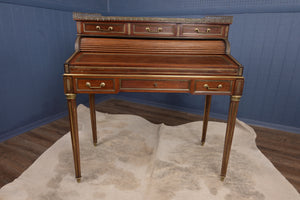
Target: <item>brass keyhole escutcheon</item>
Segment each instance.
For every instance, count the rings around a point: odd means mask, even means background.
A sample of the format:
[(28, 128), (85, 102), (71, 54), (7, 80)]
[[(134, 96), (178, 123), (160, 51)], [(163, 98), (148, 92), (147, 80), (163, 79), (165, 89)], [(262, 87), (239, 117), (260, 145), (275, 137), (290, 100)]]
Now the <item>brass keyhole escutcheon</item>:
[(152, 85), (156, 88), (158, 86), (157, 83), (155, 83)]

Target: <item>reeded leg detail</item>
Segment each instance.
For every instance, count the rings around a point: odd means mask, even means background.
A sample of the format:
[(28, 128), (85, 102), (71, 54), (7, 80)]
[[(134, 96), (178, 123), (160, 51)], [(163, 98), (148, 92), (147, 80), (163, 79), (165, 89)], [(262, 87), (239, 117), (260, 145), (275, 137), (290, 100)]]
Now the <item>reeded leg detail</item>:
[(230, 105), (229, 109), (227, 125), (225, 139), (224, 145), (223, 156), (221, 172), (221, 180), (224, 180), (226, 176), (229, 158), (231, 147), (234, 131), (236, 119), (238, 108), (238, 106), (241, 96), (231, 96)]
[(91, 125), (92, 129), (93, 141), (94, 146), (98, 145), (97, 144), (97, 131), (96, 120), (95, 103), (95, 94), (90, 94), (89, 97), (90, 111)]
[(68, 93), (67, 92), (66, 97), (68, 102), (69, 120), (70, 124), (70, 128), (72, 144), (73, 153), (75, 170), (75, 176), (78, 182), (79, 179), (80, 181), (81, 173), (80, 162), (79, 145), (78, 128), (77, 111), (76, 98), (76, 94)]
[(203, 127), (202, 132), (201, 145), (204, 145), (206, 138), (206, 136), (208, 121), (210, 109), (211, 101), (212, 96), (210, 95), (206, 95), (205, 102), (204, 114), (203, 119)]

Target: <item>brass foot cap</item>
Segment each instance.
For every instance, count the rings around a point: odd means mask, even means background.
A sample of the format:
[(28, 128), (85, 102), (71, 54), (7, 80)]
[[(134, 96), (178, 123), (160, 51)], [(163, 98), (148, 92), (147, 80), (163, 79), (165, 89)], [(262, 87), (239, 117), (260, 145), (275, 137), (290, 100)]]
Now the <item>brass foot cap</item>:
[(201, 141), (201, 146), (204, 146), (205, 142), (206, 141)]
[(220, 179), (222, 181), (226, 180), (225, 179), (225, 176), (222, 176), (221, 174)]
[(93, 144), (96, 148), (97, 144), (95, 141)]
[(79, 184), (81, 181), (81, 177), (79, 177), (77, 178), (76, 179)]

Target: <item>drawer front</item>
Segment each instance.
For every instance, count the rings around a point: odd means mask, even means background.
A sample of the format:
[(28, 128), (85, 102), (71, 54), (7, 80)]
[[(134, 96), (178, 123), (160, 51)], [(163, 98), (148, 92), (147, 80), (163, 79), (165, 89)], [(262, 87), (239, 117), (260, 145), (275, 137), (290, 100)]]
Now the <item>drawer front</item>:
[(170, 36), (176, 36), (177, 31), (176, 24), (158, 24), (136, 23), (137, 24), (132, 24), (132, 35), (139, 36)]
[(189, 37), (223, 37), (224, 35), (225, 26), (215, 25), (201, 25), (193, 24), (195, 25), (190, 24), (192, 25), (183, 25), (182, 28), (182, 36)]
[(205, 93), (224, 94), (230, 94), (232, 93), (233, 85), (233, 81), (231, 80), (196, 80), (195, 83), (195, 93), (200, 93), (198, 94)]
[(190, 90), (190, 81), (188, 80), (138, 80), (126, 79), (122, 79), (120, 83), (120, 90), (140, 91), (154, 91), (158, 92), (161, 91), (161, 92), (165, 91), (184, 92), (189, 92)]
[(106, 22), (102, 23), (84, 23), (83, 25), (83, 29), (84, 33), (89, 33), (95, 35), (124, 35), (128, 34), (127, 27), (125, 23), (109, 23)]
[(110, 93), (115, 91), (115, 80), (113, 79), (109, 79), (85, 78), (77, 78), (75, 79), (76, 83), (76, 91), (81, 92), (101, 92), (105, 93), (106, 92)]

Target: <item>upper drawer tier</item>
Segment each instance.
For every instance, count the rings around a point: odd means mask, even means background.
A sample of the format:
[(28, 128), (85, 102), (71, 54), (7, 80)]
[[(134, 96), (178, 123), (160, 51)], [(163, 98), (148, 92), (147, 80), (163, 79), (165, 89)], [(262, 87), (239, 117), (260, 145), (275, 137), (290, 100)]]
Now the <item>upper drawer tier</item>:
[(148, 21), (143, 18), (125, 18), (117, 17), (115, 18), (104, 18), (100, 20), (77, 20), (77, 30), (78, 34), (93, 36), (118, 37), (131, 37), (154, 38), (177, 38), (175, 39), (184, 38), (198, 39), (213, 38), (228, 38), (228, 33), (229, 23), (219, 23), (211, 21), (205, 22), (204, 20), (203, 22), (195, 20), (188, 20), (172, 19), (171, 17), (168, 22), (168, 19), (162, 20), (159, 18), (152, 18)]

